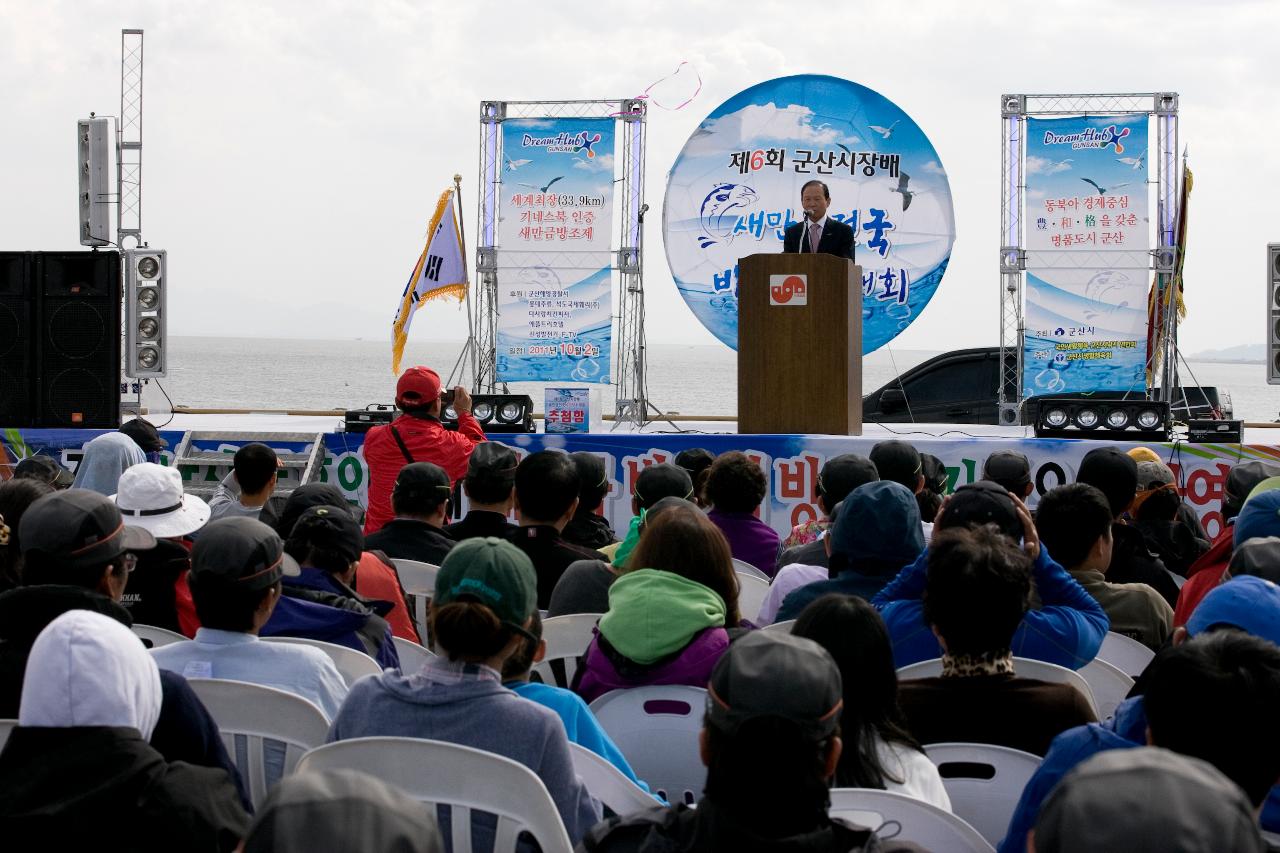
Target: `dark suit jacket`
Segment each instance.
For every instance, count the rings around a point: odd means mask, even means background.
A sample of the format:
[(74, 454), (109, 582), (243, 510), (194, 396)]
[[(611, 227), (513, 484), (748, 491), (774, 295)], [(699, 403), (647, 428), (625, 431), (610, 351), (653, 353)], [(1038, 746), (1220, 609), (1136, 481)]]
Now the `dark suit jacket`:
[[(830, 254), (854, 260), (854, 232), (850, 225), (839, 222), (828, 216), (818, 246), (818, 252)], [(784, 232), (784, 253), (811, 252), (807, 234), (808, 221), (806, 220), (791, 224)]]

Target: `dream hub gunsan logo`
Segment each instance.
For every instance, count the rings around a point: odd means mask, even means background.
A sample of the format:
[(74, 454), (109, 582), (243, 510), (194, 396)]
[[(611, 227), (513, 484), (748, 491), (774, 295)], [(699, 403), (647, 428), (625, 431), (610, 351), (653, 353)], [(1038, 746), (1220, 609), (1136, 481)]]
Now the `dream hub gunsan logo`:
[(590, 134), (586, 131), (580, 131), (575, 133), (561, 132), (553, 136), (538, 137), (528, 133), (524, 134), (521, 141), (521, 147), (525, 148), (536, 147), (544, 148), (550, 153), (567, 153), (576, 154), (584, 151), (588, 159), (596, 157), (593, 146), (602, 140), (602, 135), (598, 133)]
[(1088, 128), (1079, 133), (1069, 134), (1058, 134), (1051, 131), (1046, 131), (1044, 137), (1043, 144), (1047, 146), (1052, 145), (1069, 145), (1073, 150), (1088, 149), (1103, 149), (1113, 145), (1116, 154), (1122, 154), (1125, 150), (1121, 140), (1130, 135), (1130, 128), (1117, 129), (1114, 124), (1102, 129)]

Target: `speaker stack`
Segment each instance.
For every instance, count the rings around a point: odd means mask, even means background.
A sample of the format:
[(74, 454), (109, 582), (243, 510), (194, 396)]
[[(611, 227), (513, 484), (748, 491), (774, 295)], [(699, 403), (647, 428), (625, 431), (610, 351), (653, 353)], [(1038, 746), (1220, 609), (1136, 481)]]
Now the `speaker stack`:
[(89, 252), (0, 252), (0, 427), (86, 428), (111, 429), (119, 427), (121, 298), (119, 252), (109, 251)]

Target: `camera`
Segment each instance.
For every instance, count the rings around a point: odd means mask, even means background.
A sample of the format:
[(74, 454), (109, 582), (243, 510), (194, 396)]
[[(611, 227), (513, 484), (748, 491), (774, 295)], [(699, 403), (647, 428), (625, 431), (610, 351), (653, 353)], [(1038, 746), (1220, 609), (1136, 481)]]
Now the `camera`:
[(455, 389), (450, 389), (441, 392), (440, 397), (442, 405), (446, 407), (451, 405), (454, 403), (455, 395)]

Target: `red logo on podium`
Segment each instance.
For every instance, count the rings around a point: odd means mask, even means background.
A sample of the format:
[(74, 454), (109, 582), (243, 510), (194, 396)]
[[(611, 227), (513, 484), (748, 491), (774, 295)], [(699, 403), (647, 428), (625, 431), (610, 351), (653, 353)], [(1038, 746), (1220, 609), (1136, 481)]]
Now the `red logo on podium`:
[(807, 305), (807, 276), (802, 274), (785, 274), (781, 275), (770, 275), (770, 304), (777, 306), (802, 306)]

